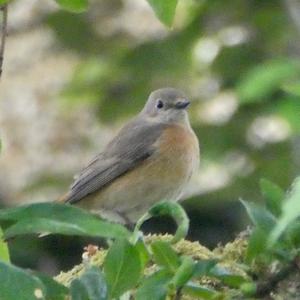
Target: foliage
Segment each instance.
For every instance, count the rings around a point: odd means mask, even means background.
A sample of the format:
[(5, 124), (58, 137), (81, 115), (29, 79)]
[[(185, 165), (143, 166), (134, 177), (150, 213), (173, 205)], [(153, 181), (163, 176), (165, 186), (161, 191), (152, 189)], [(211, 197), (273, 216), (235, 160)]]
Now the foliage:
[[(37, 299), (62, 300), (67, 293), (67, 289), (57, 283), (49, 277), (44, 276), (40, 279), (38, 276), (30, 274), (29, 272), (21, 269), (9, 264), (0, 261), (0, 279), (1, 299), (7, 300), (18, 299), (30, 300)], [(17, 283), (18, 288), (15, 287)]]
[(82, 12), (86, 10), (88, 6), (88, 0), (55, 0), (61, 7), (72, 12)]
[(103, 274), (99, 268), (93, 267), (89, 267), (86, 271), (81, 277), (72, 281), (70, 288), (70, 292), (72, 300), (82, 300), (86, 299), (95, 300), (103, 300), (107, 299), (108, 295), (107, 287), (105, 279)]
[[(274, 276), (270, 282), (275, 278), (279, 278), (282, 270), (291, 269), (291, 273), (295, 271), (294, 267), (295, 261), (299, 260), (299, 252), (300, 242), (298, 238), (299, 234), (299, 223), (300, 213), (299, 209), (300, 197), (300, 177), (297, 177), (291, 187), (291, 190), (285, 195), (281, 188), (269, 181), (265, 179), (261, 181), (261, 189), (266, 201), (265, 206), (260, 205), (256, 205), (242, 201), (254, 226), (249, 241), (246, 259), (250, 266), (259, 261), (259, 267), (255, 275), (263, 281), (265, 276), (270, 276), (270, 268), (276, 264), (280, 266), (275, 272)], [(274, 286), (264, 286), (264, 293), (267, 295)], [(259, 289), (259, 284), (255, 290), (254, 295)]]
[(163, 0), (165, 1), (157, 0), (147, 0), (152, 7), (154, 11), (157, 16), (162, 22), (168, 26), (171, 26), (173, 21), (178, 0)]
[[(150, 3), (149, 4), (153, 9), (156, 15), (161, 22), (168, 26), (172, 25), (175, 14), (177, 4), (178, 0), (146, 0)], [(61, 8), (71, 12), (79, 13), (83, 12), (87, 10), (89, 4), (88, 0), (55, 0), (55, 1)], [(8, 3), (11, 0), (0, 0), (0, 5)]]
[[(99, 230), (97, 236), (116, 239), (108, 250), (101, 268), (90, 265), (89, 258), (85, 263), (86, 267), (84, 273), (73, 280), (68, 287), (62, 286), (45, 275), (32, 274), (7, 263), (1, 262), (0, 269), (0, 285), (3, 300), (20, 299), (33, 299), (33, 295), (38, 299), (62, 299), (67, 294), (72, 295), (72, 299), (117, 299), (127, 293), (135, 294), (136, 299), (164, 299), (182, 294), (191, 297), (201, 297), (201, 299), (224, 299), (221, 297), (232, 297), (238, 294), (240, 298), (251, 296), (265, 296), (275, 289), (274, 276), (280, 274), (281, 270), (291, 269), (299, 257), (300, 241), (298, 237), (300, 232), (299, 220), (300, 212), (298, 208), (300, 200), (300, 178), (297, 178), (289, 191), (286, 195), (277, 185), (265, 179), (261, 180), (261, 189), (266, 201), (265, 206), (242, 201), (254, 226), (250, 235), (246, 255), (240, 263), (240, 268), (248, 271), (243, 275), (223, 265), (221, 259), (199, 259), (176, 252), (173, 244), (186, 236), (187, 230), (182, 228), (187, 226), (186, 216), (183, 210), (178, 204), (167, 202), (158, 203), (138, 222), (134, 231), (130, 233), (120, 225), (114, 225), (100, 219), (95, 223), (95, 216), (67, 205), (55, 204), (35, 204), (0, 211), (0, 221), (4, 229), (4, 237), (14, 237), (19, 234), (40, 233), (46, 230), (51, 233), (72, 234), (95, 235), (95, 224)], [(169, 214), (176, 219), (178, 227), (175, 240), (153, 240), (149, 245), (139, 228), (142, 222), (152, 215)], [(200, 278), (211, 278), (222, 283), (226, 289), (198, 283)], [(75, 231), (66, 230), (66, 225), (71, 214), (75, 214)], [(22, 281), (23, 288), (17, 290), (12, 287), (16, 281)], [(276, 262), (279, 268), (270, 272), (270, 266)], [(147, 271), (151, 263), (155, 268)], [(34, 226), (28, 227), (28, 222), (33, 222)], [(85, 221), (76, 223), (76, 219), (81, 219)], [(269, 286), (264, 283), (269, 281), (273, 284)], [(58, 221), (65, 219), (65, 224)], [(40, 226), (39, 231), (35, 224)], [(57, 222), (52, 222), (54, 217)]]
[(4, 230), (4, 238), (10, 238), (20, 234), (37, 233), (47, 233), (48, 231), (54, 233), (59, 233), (67, 235), (79, 235), (111, 238), (115, 238), (121, 236), (125, 237), (129, 235), (128, 231), (123, 227), (117, 224), (105, 222), (95, 215), (91, 215), (83, 210), (69, 205), (54, 203), (41, 203), (37, 204), (32, 204), (21, 207), (4, 209), (0, 212), (0, 221), (4, 221), (9, 222), (9, 226)]
[(10, 260), (9, 256), (9, 252), (7, 244), (3, 239), (3, 234), (1, 228), (0, 229), (0, 260), (6, 262), (7, 264)]
[[(240, 275), (231, 273), (231, 271), (218, 266), (216, 261), (196, 261), (190, 256), (181, 256), (174, 251), (172, 244), (185, 237), (186, 229), (182, 230), (181, 226), (186, 227), (186, 218), (179, 218), (176, 238), (168, 242), (156, 241), (149, 245), (145, 243), (142, 233), (136, 228), (134, 232), (126, 237), (126, 229), (116, 231), (116, 226), (104, 221), (98, 225), (99, 232), (98, 236), (115, 238), (114, 242), (108, 251), (104, 261), (102, 270), (87, 265), (86, 271), (78, 278), (72, 281), (68, 290), (45, 275), (41, 278), (35, 274), (31, 274), (21, 269), (11, 265), (3, 264), (0, 270), (1, 288), (6, 291), (2, 296), (3, 300), (13, 299), (13, 284), (20, 277), (24, 278), (23, 282), (24, 287), (21, 291), (17, 291), (19, 298), (30, 299), (38, 293), (41, 299), (58, 299), (67, 293), (71, 294), (73, 299), (114, 299), (135, 288), (137, 299), (163, 299), (168, 295), (174, 295), (184, 290), (186, 295), (202, 295), (203, 299), (211, 299), (211, 296), (220, 293), (211, 289), (193, 283), (193, 279), (205, 276), (211, 276), (219, 279), (229, 287), (238, 287), (247, 280)], [(20, 234), (39, 233), (45, 231), (63, 234), (77, 234), (80, 227), (82, 235), (94, 235), (95, 216), (67, 205), (54, 204), (50, 207), (45, 204), (34, 204), (13, 209), (1, 210), (0, 222), (4, 228), (4, 236), (10, 238)], [(150, 214), (164, 214), (176, 211), (176, 215), (186, 216), (181, 207), (177, 204), (166, 202), (158, 204), (149, 210)], [(76, 219), (83, 217), (85, 221), (72, 232), (66, 230), (65, 224), (68, 224), (68, 216), (74, 212), (78, 215)], [(144, 274), (145, 268), (150, 261), (156, 263), (158, 268), (151, 274)], [(67, 223), (55, 222), (49, 222), (54, 218), (59, 219), (65, 219)], [(34, 226), (28, 227), (28, 222), (41, 225), (40, 231)], [(23, 232), (18, 224), (23, 224)], [(148, 255), (145, 261), (145, 250)], [(11, 230), (19, 227), (17, 231)], [(107, 229), (102, 231), (101, 227)], [(145, 216), (141, 220), (146, 220)]]
[(296, 77), (296, 78), (300, 76), (300, 65), (298, 60), (282, 59), (280, 60), (274, 60), (265, 63), (252, 69), (243, 79), (238, 85), (238, 93), (242, 102), (249, 103), (259, 101), (263, 101), (267, 99), (277, 90), (278, 86), (282, 85), (283, 83)]

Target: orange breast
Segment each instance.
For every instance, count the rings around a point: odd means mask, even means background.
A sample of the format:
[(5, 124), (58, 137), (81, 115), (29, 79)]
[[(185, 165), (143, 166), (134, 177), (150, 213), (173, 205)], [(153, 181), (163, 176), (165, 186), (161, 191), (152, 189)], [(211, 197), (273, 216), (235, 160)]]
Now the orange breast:
[(199, 162), (199, 145), (198, 140), (196, 136), (192, 130), (186, 126), (176, 125), (171, 125), (164, 131), (161, 137), (158, 142), (159, 151), (163, 158), (170, 161), (174, 169), (178, 172), (176, 176), (184, 175), (192, 171), (193, 167), (197, 167)]

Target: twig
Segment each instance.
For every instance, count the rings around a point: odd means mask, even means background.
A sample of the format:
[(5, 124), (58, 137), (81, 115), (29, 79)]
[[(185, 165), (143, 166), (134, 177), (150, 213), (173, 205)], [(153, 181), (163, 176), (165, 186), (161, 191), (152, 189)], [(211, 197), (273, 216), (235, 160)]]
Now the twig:
[(8, 6), (9, 5), (5, 4), (4, 5), (0, 7), (0, 11), (2, 11), (2, 18), (1, 35), (0, 54), (0, 79), (2, 74), (2, 69), (4, 57), (5, 42), (7, 33), (7, 20)]
[(290, 263), (286, 266), (284, 267), (278, 272), (272, 275), (267, 279), (264, 281), (257, 284), (257, 288), (254, 296), (259, 298), (262, 297), (269, 295), (272, 291), (274, 291), (278, 284), (282, 281), (289, 277), (289, 276), (297, 271), (299, 271), (298, 261), (298, 257), (295, 259)]

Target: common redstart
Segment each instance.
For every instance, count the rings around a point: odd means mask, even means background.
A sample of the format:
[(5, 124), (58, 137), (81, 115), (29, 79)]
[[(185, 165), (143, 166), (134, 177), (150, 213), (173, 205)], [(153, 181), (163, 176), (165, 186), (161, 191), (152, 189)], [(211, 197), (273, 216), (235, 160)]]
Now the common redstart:
[(122, 223), (132, 224), (154, 204), (162, 200), (175, 201), (179, 200), (183, 190), (189, 181), (194, 171), (199, 167), (199, 145), (198, 140), (190, 125), (188, 115), (186, 110), (190, 103), (182, 91), (172, 88), (162, 88), (151, 93), (143, 109), (135, 118), (125, 125), (106, 147), (103, 152), (97, 155), (76, 177), (67, 194), (58, 201), (74, 204), (91, 211), (99, 213), (102, 217)]

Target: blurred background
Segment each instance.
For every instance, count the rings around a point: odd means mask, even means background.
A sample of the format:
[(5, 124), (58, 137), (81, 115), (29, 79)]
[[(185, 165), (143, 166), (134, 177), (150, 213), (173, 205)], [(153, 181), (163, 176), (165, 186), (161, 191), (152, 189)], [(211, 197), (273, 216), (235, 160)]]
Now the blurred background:
[[(124, 123), (141, 109), (151, 91), (164, 86), (172, 86), (184, 90), (191, 98), (190, 118), (201, 143), (201, 165), (197, 176), (187, 190), (183, 204), (191, 219), (189, 239), (199, 241), (210, 248), (233, 239), (238, 232), (246, 228), (248, 220), (238, 199), (260, 201), (259, 180), (264, 176), (286, 189), (300, 170), (300, 0), (262, 0), (233, 1), (181, 0), (178, 6), (174, 25), (171, 31), (158, 21), (146, 0), (93, 0), (87, 13), (74, 14), (60, 10), (52, 0), (15, 0), (9, 6), (9, 23), (3, 75), (0, 86), (0, 132), (2, 147), (0, 162), (0, 206), (7, 207), (31, 202), (52, 201), (66, 191), (74, 175), (96, 154), (101, 150)], [(30, 237), (16, 239), (10, 242), (13, 262), (21, 266), (34, 268), (53, 274), (70, 268), (81, 261), (82, 247), (92, 240), (58, 236), (52, 236), (41, 239)], [(173, 232), (174, 224), (168, 219), (155, 219), (144, 225), (146, 232)]]

